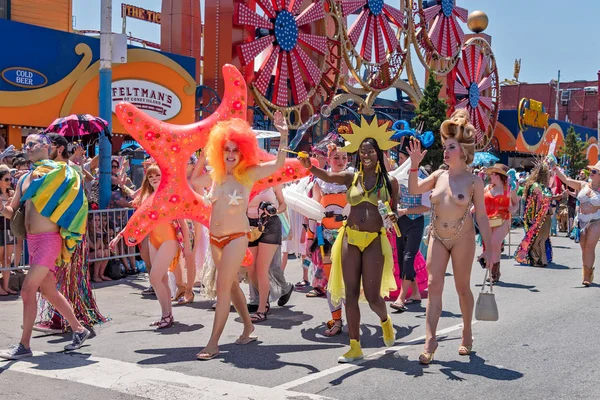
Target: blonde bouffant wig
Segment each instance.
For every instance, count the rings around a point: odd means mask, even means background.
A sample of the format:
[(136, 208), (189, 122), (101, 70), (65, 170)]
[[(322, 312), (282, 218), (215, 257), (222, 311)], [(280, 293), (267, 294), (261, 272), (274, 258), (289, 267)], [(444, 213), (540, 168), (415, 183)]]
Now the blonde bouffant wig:
[(452, 113), (449, 119), (445, 120), (440, 127), (440, 131), (443, 142), (451, 138), (456, 140), (460, 145), (467, 165), (472, 164), (474, 157), (474, 153), (476, 130), (469, 120), (469, 116), (467, 110), (463, 109), (458, 109)]

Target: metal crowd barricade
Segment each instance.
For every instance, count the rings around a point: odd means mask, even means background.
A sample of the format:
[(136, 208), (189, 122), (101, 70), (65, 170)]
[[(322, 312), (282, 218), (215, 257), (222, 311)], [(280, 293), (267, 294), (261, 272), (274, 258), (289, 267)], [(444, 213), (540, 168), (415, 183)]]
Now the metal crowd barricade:
[(1, 218), (3, 231), (0, 246), (0, 271), (15, 271), (29, 268), (25, 251), (26, 247), (25, 240), (14, 237), (10, 228), (10, 220), (6, 218)]
[(87, 234), (88, 245), (90, 249), (89, 263), (98, 261), (119, 259), (129, 257), (133, 257), (138, 256), (137, 247), (128, 247), (122, 239), (113, 252), (110, 252), (108, 246), (110, 242), (126, 225), (133, 212), (133, 208), (122, 208), (118, 209), (90, 210), (88, 219)]

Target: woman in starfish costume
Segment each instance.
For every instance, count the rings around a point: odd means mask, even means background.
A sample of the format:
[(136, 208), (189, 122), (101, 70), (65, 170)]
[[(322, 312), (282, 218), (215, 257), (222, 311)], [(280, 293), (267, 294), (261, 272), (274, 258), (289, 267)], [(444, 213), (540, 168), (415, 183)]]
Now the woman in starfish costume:
[[(161, 307), (162, 315), (161, 319), (150, 324), (158, 329), (170, 328), (175, 322), (172, 312), (171, 292), (168, 281), (168, 270), (175, 268), (178, 263), (181, 249), (177, 236), (175, 221), (167, 221), (156, 226), (149, 235), (149, 251), (152, 268), (150, 272), (150, 281)], [(161, 181), (162, 174), (158, 165), (154, 164), (147, 168), (138, 196), (132, 202), (133, 206), (138, 206), (155, 193)], [(184, 239), (184, 251), (186, 255), (191, 252), (188, 227), (185, 220), (179, 220)], [(110, 249), (114, 250), (123, 236), (122, 230), (109, 244)]]
[[(355, 173), (346, 170), (336, 173), (312, 166), (307, 159), (300, 159), (301, 163), (316, 177), (325, 182), (344, 185), (348, 188), (346, 198), (351, 207), (347, 220), (344, 221), (331, 250), (331, 268), (328, 285), (332, 303), (338, 306), (345, 297), (346, 311), (350, 341), (350, 350), (337, 359), (342, 363), (350, 362), (363, 358), (360, 342), (360, 318), (359, 299), (363, 293), (370, 307), (380, 318), (383, 331), (383, 338), (385, 346), (392, 346), (395, 340), (395, 333), (390, 316), (387, 313), (384, 297), (397, 288), (393, 272), (393, 256), (383, 219), (378, 210), (378, 201), (389, 202), (392, 210), (396, 210), (396, 200), (398, 196), (398, 182), (389, 175), (384, 164), (384, 151), (394, 147), (398, 143), (388, 140), (392, 133), (384, 126), (378, 126), (376, 117), (370, 125), (363, 119), (360, 127), (351, 123), (353, 134), (341, 135), (347, 140), (352, 142), (339, 151), (349, 153), (358, 152)], [(396, 215), (390, 212), (384, 219), (396, 223)]]
[[(197, 354), (198, 360), (210, 360), (219, 354), (218, 342), (226, 324), (232, 302), (243, 322), (245, 328), (235, 344), (246, 344), (257, 340), (256, 336), (251, 336), (255, 329), (247, 309), (245, 296), (238, 283), (238, 272), (248, 247), (250, 227), (246, 216), (251, 188), (255, 182), (271, 175), (284, 166), (286, 156), (283, 147), (279, 151), (276, 160), (260, 163), (258, 144), (254, 133), (246, 121), (234, 118), (217, 124), (211, 131), (206, 148), (209, 164), (212, 168), (210, 175), (203, 175), (200, 179), (204, 182), (195, 182), (196, 186), (203, 187), (211, 186), (209, 180), (212, 180), (212, 188), (205, 199), (213, 204), (210, 219), (210, 240), (213, 258), (218, 272), (217, 279), (217, 300), (213, 327), (210, 339), (206, 347)], [(284, 146), (287, 144), (288, 132), (287, 124), (281, 112), (277, 112), (274, 119), (275, 125), (281, 136), (280, 141)]]

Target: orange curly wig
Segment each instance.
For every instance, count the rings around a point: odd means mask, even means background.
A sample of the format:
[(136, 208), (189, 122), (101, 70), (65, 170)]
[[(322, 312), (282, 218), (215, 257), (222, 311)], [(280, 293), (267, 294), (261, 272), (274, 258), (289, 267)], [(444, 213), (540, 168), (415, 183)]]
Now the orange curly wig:
[(225, 167), (224, 154), (224, 149), (226, 141), (232, 141), (238, 146), (240, 154), (240, 161), (234, 168), (232, 172), (236, 180), (246, 186), (250, 186), (254, 183), (249, 178), (247, 173), (248, 168), (259, 164), (259, 151), (257, 139), (249, 124), (244, 120), (237, 118), (232, 119), (220, 122), (212, 128), (206, 147), (206, 151), (208, 162), (212, 169), (211, 174), (212, 179), (219, 184), (223, 182), (226, 178), (227, 172)]

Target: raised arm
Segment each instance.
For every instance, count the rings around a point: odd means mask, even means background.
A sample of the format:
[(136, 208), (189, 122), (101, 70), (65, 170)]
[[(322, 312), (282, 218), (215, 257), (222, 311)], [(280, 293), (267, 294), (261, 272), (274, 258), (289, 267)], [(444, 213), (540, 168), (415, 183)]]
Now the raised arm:
[(274, 191), (278, 204), (277, 212), (278, 214), (283, 213), (287, 210), (287, 205), (284, 198), (282, 190), (282, 185), (278, 185), (274, 186)]
[(280, 135), (280, 146), (276, 160), (262, 163), (256, 166), (249, 168), (248, 172), (250, 177), (254, 182), (272, 175), (284, 166), (288, 140), (288, 128), (287, 123), (281, 112), (277, 111), (274, 116), (274, 124)]
[(334, 183), (342, 185), (349, 187), (352, 185), (354, 174), (348, 171), (343, 171), (338, 173), (330, 172), (312, 165), (309, 158), (305, 158), (299, 157), (298, 159), (303, 166), (308, 169), (310, 173), (314, 175), (317, 178), (329, 183)]
[(434, 188), (437, 178), (442, 171), (436, 171), (426, 178), (419, 181), (418, 176), (418, 172), (419, 166), (427, 152), (427, 150), (422, 151), (420, 141), (412, 139), (407, 150), (411, 160), (411, 168), (409, 172), (408, 183), (408, 189), (409, 193), (415, 195), (424, 193), (430, 191)]
[(556, 167), (555, 166), (554, 171), (559, 179), (566, 185), (576, 190), (580, 190), (582, 187), (586, 182), (575, 180), (570, 178), (566, 176), (560, 168)]

